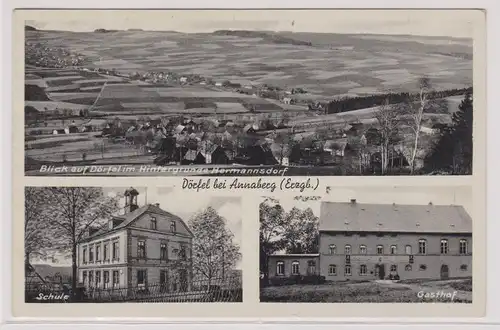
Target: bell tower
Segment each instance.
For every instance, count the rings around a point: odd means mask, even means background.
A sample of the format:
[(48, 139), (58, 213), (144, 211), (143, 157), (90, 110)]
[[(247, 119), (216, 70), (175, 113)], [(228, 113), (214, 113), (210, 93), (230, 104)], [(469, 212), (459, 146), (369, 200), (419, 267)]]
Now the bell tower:
[(132, 212), (138, 208), (137, 199), (138, 194), (139, 196), (139, 192), (135, 189), (131, 187), (130, 188), (126, 190), (124, 194), (125, 202), (125, 208), (124, 208), (126, 213)]

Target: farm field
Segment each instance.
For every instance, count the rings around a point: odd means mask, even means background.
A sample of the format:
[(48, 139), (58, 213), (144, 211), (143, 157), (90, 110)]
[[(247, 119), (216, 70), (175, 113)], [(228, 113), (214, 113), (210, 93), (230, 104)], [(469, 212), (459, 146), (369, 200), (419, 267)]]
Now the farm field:
[(329, 283), (317, 285), (298, 285), (276, 286), (261, 288), (260, 297), (260, 302), (292, 302), (359, 303), (366, 302), (381, 303), (385, 302), (416, 303), (427, 302), (432, 303), (439, 302), (443, 303), (450, 302), (450, 299), (443, 298), (439, 300), (433, 299), (423, 299), (418, 296), (418, 292), (434, 292), (438, 291), (451, 292), (457, 291), (454, 302), (472, 303), (472, 292), (471, 279), (462, 279), (458, 280), (452, 280), (440, 281), (428, 280), (412, 281), (412, 283), (393, 283), (382, 281), (374, 281), (358, 283), (351, 283), (347, 282), (339, 283)]
[[(127, 72), (158, 70), (169, 70), (182, 74), (198, 74), (220, 80), (231, 79), (276, 85), (285, 88), (289, 86), (302, 87), (314, 96), (328, 98), (338, 95), (363, 95), (390, 91), (403, 91), (414, 90), (416, 80), (423, 74), (428, 75), (435, 83), (437, 89), (463, 88), (472, 84), (472, 39), (443, 38), (446, 42), (435, 38), (403, 36), (361, 35), (351, 35), (308, 33), (275, 33), (295, 40), (311, 42), (312, 46), (274, 43), (261, 37), (252, 38), (214, 33), (194, 34), (154, 31), (122, 31), (110, 33), (77, 33), (62, 31), (27, 31), (26, 40), (38, 41), (54, 47), (63, 46), (94, 59), (93, 66)], [(36, 71), (29, 74), (51, 75)], [(68, 76), (72, 72), (62, 72)]]

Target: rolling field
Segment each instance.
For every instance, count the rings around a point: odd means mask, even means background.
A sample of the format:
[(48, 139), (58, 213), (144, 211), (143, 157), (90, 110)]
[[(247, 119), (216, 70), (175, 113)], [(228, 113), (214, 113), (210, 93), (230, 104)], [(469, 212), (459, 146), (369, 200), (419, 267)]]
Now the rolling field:
[(416, 80), (423, 75), (428, 75), (439, 89), (461, 88), (472, 84), (472, 41), (467, 39), (437, 38), (400, 36), (356, 35), (344, 35), (309, 33), (282, 33), (285, 37), (312, 42), (312, 46), (275, 43), (261, 37), (244, 37), (235, 35), (203, 34), (188, 34), (172, 32), (146, 31), (122, 31), (110, 33), (77, 33), (58, 31), (27, 31), (26, 40), (45, 42), (50, 46), (63, 46), (92, 58), (94, 66), (126, 72), (157, 70), (168, 70), (182, 74), (198, 74), (216, 79), (238, 80), (272, 84), (283, 87), (302, 87), (312, 95), (329, 98), (339, 95), (365, 95), (389, 90), (400, 91), (414, 90)]

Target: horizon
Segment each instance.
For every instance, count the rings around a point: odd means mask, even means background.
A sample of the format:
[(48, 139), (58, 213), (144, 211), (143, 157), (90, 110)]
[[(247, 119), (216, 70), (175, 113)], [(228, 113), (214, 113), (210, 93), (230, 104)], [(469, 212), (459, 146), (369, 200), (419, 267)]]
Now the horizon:
[(44, 31), (92, 32), (97, 29), (116, 30), (141, 29), (145, 31), (173, 31), (181, 33), (211, 33), (218, 30), (235, 30), (341, 34), (399, 35), (404, 36), (454, 38), (472, 38), (474, 34), (474, 23), (479, 19), (474, 10), (339, 10), (323, 9), (325, 10), (43, 10), (43, 19), (39, 20), (41, 13), (37, 14), (37, 10), (21, 10), (26, 18), (25, 24)]

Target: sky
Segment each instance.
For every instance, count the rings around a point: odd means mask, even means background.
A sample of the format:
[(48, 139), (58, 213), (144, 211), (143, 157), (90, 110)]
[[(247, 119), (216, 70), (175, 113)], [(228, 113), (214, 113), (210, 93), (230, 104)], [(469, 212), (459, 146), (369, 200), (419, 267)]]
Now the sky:
[(143, 10), (115, 11), (111, 10), (91, 11), (63, 11), (23, 12), (26, 23), (40, 29), (75, 31), (79, 32), (92, 31), (97, 28), (125, 30), (133, 29), (173, 31), (192, 33), (199, 32), (210, 32), (221, 29), (264, 30), (304, 32), (381, 34), (400, 35), (442, 36), (471, 38), (473, 34), (473, 26), (481, 16), (480, 12), (467, 10), (278, 10)]

